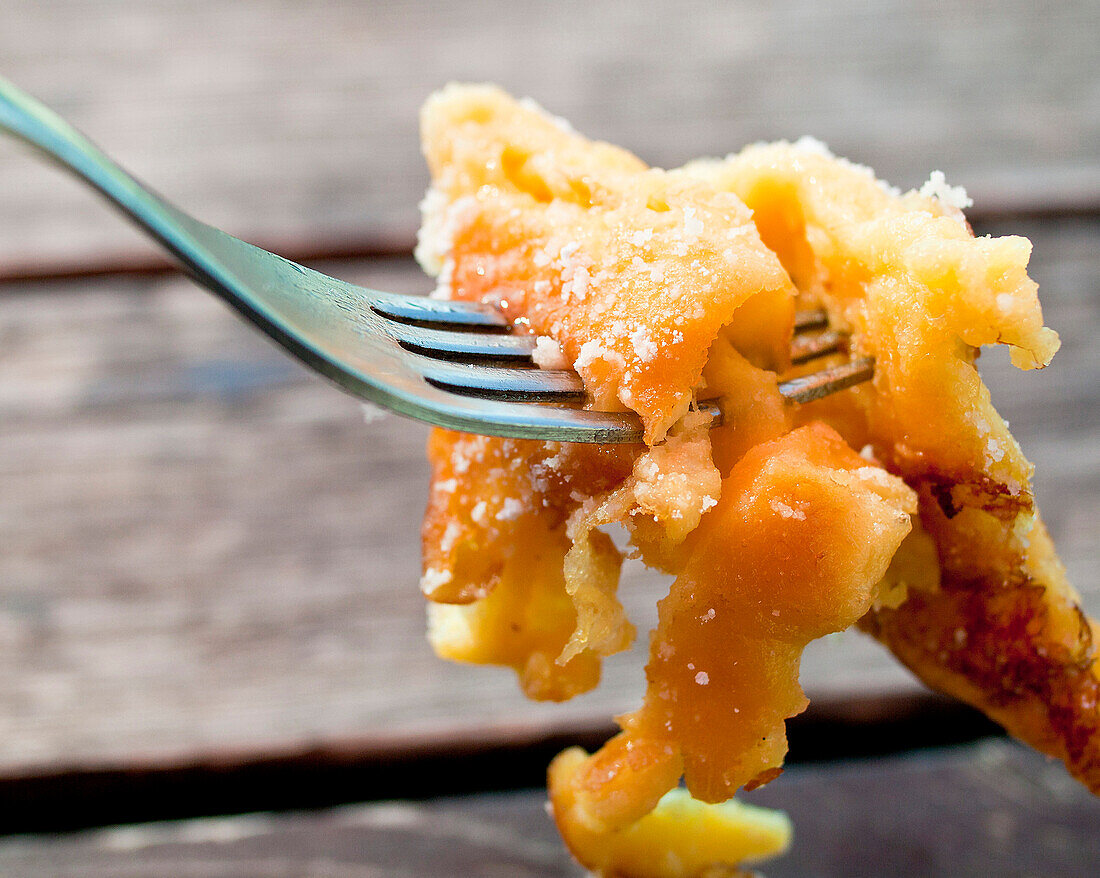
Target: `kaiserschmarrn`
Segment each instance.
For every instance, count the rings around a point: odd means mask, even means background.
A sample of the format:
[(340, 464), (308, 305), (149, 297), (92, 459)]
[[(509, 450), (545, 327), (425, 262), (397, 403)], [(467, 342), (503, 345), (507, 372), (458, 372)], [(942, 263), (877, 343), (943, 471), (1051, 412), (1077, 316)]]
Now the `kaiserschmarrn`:
[[(797, 680), (802, 650), (815, 638), (859, 624), (930, 685), (977, 706), (1031, 746), (1058, 757), (1089, 789), (1100, 792), (1100, 670), (1093, 638), (1100, 630), (1083, 615), (1034, 506), (1028, 462), (991, 403), (974, 363), (982, 345), (1005, 344), (1021, 369), (1044, 367), (1058, 348), (1057, 334), (1044, 327), (1025, 238), (975, 238), (964, 217), (965, 195), (935, 175), (922, 190), (900, 194), (811, 140), (751, 146), (738, 154), (669, 171), (650, 168), (625, 150), (586, 139), (527, 100), (517, 102), (494, 87), (450, 85), (429, 100), (422, 115), (423, 146), (432, 175), (417, 255), (444, 298), (492, 301), (537, 341), (536, 363), (578, 371), (596, 409), (636, 411), (645, 429), (645, 445), (600, 447), (434, 432), (428, 447), (433, 479), (423, 530), (423, 591), (429, 599), (429, 640), (443, 658), (511, 666), (529, 698), (561, 701), (597, 686), (602, 658), (630, 647), (636, 634), (616, 595), (623, 555), (604, 528), (624, 527), (632, 553), (675, 577), (649, 638), (646, 693), (638, 710), (618, 718), (622, 731), (595, 754), (567, 749), (549, 767), (550, 801), (561, 834), (579, 861), (600, 875), (664, 877), (727, 874), (786, 848), (791, 830), (783, 815), (729, 801), (738, 789), (766, 784), (780, 773), (787, 747), (784, 722), (808, 704)], [(849, 343), (843, 356), (874, 357), (874, 381), (804, 406), (785, 401), (778, 380), (795, 373), (789, 355), (796, 309), (821, 308)], [(724, 425), (713, 429), (693, 404), (706, 398), (720, 401)]]

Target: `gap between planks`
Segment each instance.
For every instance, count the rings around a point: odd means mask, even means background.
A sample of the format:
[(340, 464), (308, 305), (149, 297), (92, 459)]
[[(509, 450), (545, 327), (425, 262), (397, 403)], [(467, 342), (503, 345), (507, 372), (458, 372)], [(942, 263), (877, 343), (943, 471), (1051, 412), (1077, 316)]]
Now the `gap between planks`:
[[(539, 727), (529, 724), (467, 730), (466, 734), (376, 737), (320, 745), (220, 752), (186, 762), (135, 761), (120, 765), (53, 767), (0, 778), (0, 804), (10, 803), (0, 835), (63, 832), (120, 824), (264, 812), (303, 811), (365, 801), (416, 800), (543, 787), (548, 762), (564, 748), (577, 745), (592, 752), (619, 730), (608, 723)], [(805, 713), (788, 721), (789, 766), (881, 757), (1005, 736), (998, 726), (973, 709), (938, 695), (924, 693), (849, 700), (816, 700)]]
[[(38, 281), (86, 279), (109, 276), (155, 276), (179, 271), (179, 265), (169, 257), (158, 253), (117, 252), (99, 261), (54, 259), (41, 262), (0, 261), (0, 296), (8, 293), (6, 286)], [(263, 239), (249, 242), (297, 263), (330, 262), (412, 258), (417, 231), (410, 229), (385, 235), (347, 236), (331, 236), (321, 239), (311, 239), (298, 236)], [(1076, 201), (1066, 200), (1053, 203), (1040, 202), (1008, 201), (1004, 204), (972, 208), (966, 211), (968, 220), (979, 236), (987, 226), (1005, 226), (1015, 222), (1072, 222), (1100, 220), (1100, 200), (1086, 197)], [(429, 281), (425, 276), (424, 285), (428, 289)]]

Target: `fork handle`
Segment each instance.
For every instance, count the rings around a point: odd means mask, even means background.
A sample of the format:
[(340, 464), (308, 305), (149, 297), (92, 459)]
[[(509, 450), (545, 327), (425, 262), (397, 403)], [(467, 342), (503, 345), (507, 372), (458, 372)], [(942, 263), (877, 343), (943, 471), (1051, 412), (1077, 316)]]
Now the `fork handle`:
[(209, 236), (230, 237), (180, 211), (124, 170), (93, 143), (54, 112), (4, 78), (0, 76), (0, 129), (11, 133), (92, 186), (174, 255), (195, 279), (223, 297), (233, 281), (225, 276), (224, 268), (209, 251)]

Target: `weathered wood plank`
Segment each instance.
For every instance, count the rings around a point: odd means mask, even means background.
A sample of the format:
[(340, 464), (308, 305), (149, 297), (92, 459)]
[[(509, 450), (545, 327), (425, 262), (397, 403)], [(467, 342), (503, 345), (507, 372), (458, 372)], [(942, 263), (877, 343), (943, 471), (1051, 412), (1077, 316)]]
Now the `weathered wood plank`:
[[(520, 697), (508, 671), (446, 665), (434, 659), (423, 638), (423, 610), (418, 589), (418, 526), (425, 493), (424, 427), (392, 417), (365, 426), (359, 405), (298, 368), (212, 298), (176, 276), (34, 283), (0, 288), (0, 772), (10, 776), (67, 768), (188, 762), (210, 755), (259, 755), (315, 745), (365, 746), (414, 740), (469, 740), (602, 725), (613, 712), (632, 708), (641, 691), (641, 657), (637, 652), (610, 660), (603, 690), (566, 705), (534, 705)], [(991, 357), (986, 364), (999, 401), (1038, 466), (1038, 494), (1074, 580), (1094, 613), (1100, 611), (1100, 365), (1092, 339), (1100, 332), (1100, 261), (1093, 222), (1016, 226), (1036, 239), (1034, 273), (1043, 286), (1049, 321), (1063, 332), (1065, 346), (1050, 370), (1024, 376)], [(815, 645), (803, 677), (812, 699), (849, 699), (916, 691), (916, 684), (874, 644), (854, 632)], [(397, 292), (426, 287), (409, 261), (330, 266), (333, 273)], [(652, 622), (663, 581), (632, 568), (622, 589), (631, 613), (643, 632)]]
[[(776, 782), (750, 796), (751, 800), (787, 810), (795, 822), (795, 843), (789, 854), (764, 866), (770, 878), (855, 878), (870, 875), (911, 875), (926, 878), (1027, 878), (1075, 878), (1100, 871), (1100, 801), (1067, 779), (1057, 766), (1018, 746), (1001, 741), (952, 750), (924, 752), (911, 756), (792, 768)], [(88, 878), (121, 878), (154, 875), (260, 878), (291, 875), (355, 876), (359, 878), (457, 876), (580, 876), (584, 872), (570, 862), (543, 807), (545, 795), (540, 791), (487, 795), (416, 803), (394, 802), (342, 808), (326, 812), (281, 816), (262, 815), (112, 828), (64, 837), (17, 837), (0, 840), (0, 872), (30, 878), (77, 873)]]
[[(1024, 0), (989, 4), (772, 2), (645, 4), (575, 0), (539, 5), (490, 0), (472, 7), (430, 0), (364, 5), (353, 0), (304, 5), (294, 0), (92, 3), (81, 0), (6, 0), (0, 12), (0, 52), (5, 74), (55, 106), (141, 176), (210, 222), (290, 253), (409, 243), (426, 177), (417, 147), (416, 114), (423, 97), (448, 80), (497, 81), (518, 94), (530, 94), (589, 134), (626, 145), (654, 164), (671, 166), (698, 155), (725, 153), (753, 140), (813, 134), (901, 186), (919, 185), (933, 167), (972, 190), (979, 210), (1100, 205), (1100, 42), (1100, 7), (1092, 0), (1040, 5)], [(151, 248), (84, 191), (0, 141), (0, 275), (124, 261)]]

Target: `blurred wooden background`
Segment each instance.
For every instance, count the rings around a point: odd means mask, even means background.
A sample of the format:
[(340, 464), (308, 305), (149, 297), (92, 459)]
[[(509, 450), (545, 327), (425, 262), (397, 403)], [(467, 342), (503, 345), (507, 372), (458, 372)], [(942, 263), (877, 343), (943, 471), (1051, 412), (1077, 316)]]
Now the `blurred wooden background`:
[[(970, 191), (978, 233), (1028, 235), (1047, 316), (1064, 341), (1052, 368), (1015, 374), (998, 355), (981, 361), (998, 402), (1036, 466), (1039, 500), (1074, 580), (1094, 614), (1100, 609), (1100, 359), (1092, 346), (1100, 328), (1100, 6), (1093, 0), (1052, 3), (757, 2), (660, 4), (561, 2), (553, 4), (406, 2), (6, 0), (0, 6), (0, 72), (56, 108), (136, 174), (195, 214), (237, 235), (371, 287), (412, 292), (429, 286), (409, 257), (426, 177), (415, 133), (421, 100), (447, 80), (492, 81), (537, 100), (587, 134), (622, 144), (658, 166), (737, 149), (748, 141), (813, 134), (901, 187), (919, 186), (933, 168)], [(518, 696), (509, 672), (442, 665), (425, 644), (418, 574), (418, 524), (425, 493), (424, 428), (392, 417), (367, 424), (358, 405), (296, 366), (188, 281), (160, 270), (162, 257), (88, 192), (0, 138), (0, 782), (54, 774), (249, 761), (316, 751), (373, 754), (521, 741), (607, 728), (610, 714), (633, 706), (642, 690), (640, 654), (613, 659), (603, 690), (563, 706), (532, 705)], [(827, 711), (870, 710), (922, 691), (877, 645), (847, 633), (815, 646), (803, 672), (806, 689)], [(664, 583), (631, 569), (623, 595), (644, 631)]]
[[(856, 0), (825, 5), (808, 0), (652, 3), (566, 1), (554, 3), (323, 0), (206, 0), (127, 2), (100, 0), (6, 0), (0, 7), (0, 60), (6, 73), (76, 123), (129, 168), (209, 221), (241, 236), (301, 252), (408, 247), (418, 221), (416, 207), (427, 180), (417, 145), (417, 109), (428, 93), (450, 80), (497, 82), (516, 94), (532, 96), (591, 136), (623, 144), (656, 166), (674, 166), (701, 155), (723, 154), (755, 140), (812, 134), (901, 187), (919, 186), (935, 167), (972, 192), (979, 213), (1092, 209), (1100, 200), (1097, 10), (1095, 0), (957, 3)], [(0, 182), (8, 222), (0, 239), (0, 271), (37, 273), (127, 261), (150, 247), (87, 194), (4, 151)]]

